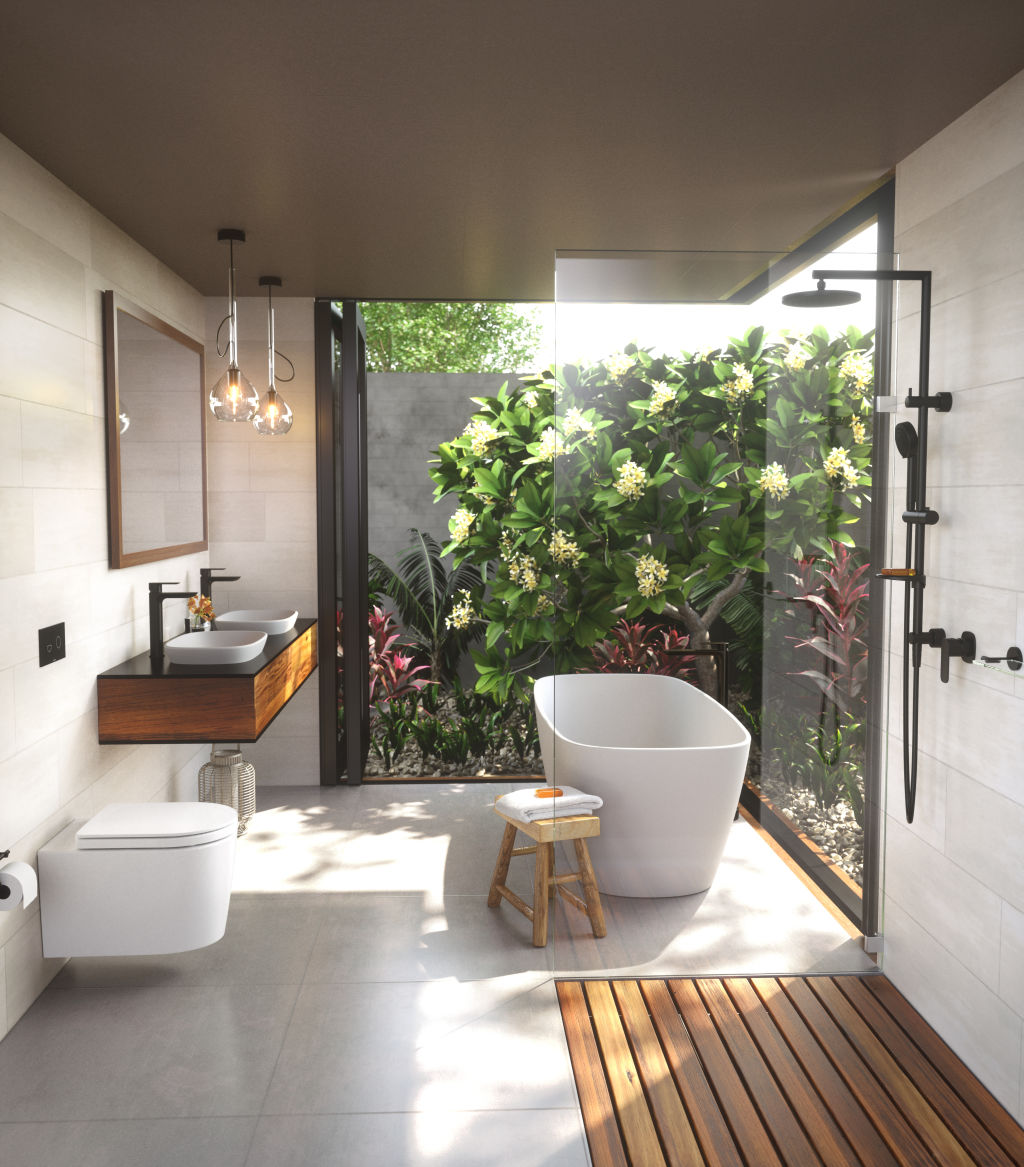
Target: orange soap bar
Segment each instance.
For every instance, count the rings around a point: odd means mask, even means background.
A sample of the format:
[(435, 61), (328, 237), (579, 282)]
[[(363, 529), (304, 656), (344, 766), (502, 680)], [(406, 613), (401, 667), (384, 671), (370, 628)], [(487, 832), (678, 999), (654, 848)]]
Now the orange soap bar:
[(550, 789), (546, 788), (538, 788), (535, 793), (538, 798), (550, 798), (564, 795), (561, 788), (555, 787)]

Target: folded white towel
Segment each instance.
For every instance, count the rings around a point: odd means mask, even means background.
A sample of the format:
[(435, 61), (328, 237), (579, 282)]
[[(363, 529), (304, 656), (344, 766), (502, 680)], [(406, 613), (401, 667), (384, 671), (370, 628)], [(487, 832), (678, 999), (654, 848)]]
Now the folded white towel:
[(537, 790), (546, 791), (550, 787), (528, 788), (511, 792), (495, 800), (495, 806), (506, 816), (527, 823), (550, 818), (592, 813), (604, 804), (600, 797), (587, 794), (573, 787), (563, 785), (557, 788), (563, 793), (554, 797), (537, 797)]

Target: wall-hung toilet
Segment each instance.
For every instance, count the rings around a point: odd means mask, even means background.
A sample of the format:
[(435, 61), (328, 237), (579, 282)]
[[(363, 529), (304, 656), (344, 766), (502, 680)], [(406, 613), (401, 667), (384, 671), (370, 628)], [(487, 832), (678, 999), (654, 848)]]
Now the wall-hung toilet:
[(212, 944), (223, 936), (227, 922), (237, 831), (237, 811), (217, 803), (184, 802), (180, 803), (119, 803), (109, 805), (85, 823), (75, 821), (41, 848), (38, 857), (43, 954), (47, 957), (148, 955), (185, 951)]

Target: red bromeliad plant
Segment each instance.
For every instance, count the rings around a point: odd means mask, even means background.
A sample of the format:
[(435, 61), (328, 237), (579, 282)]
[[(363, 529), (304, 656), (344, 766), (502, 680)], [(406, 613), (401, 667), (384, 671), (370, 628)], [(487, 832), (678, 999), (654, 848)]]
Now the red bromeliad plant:
[(592, 646), (590, 650), (596, 665), (595, 671), (605, 673), (645, 673), (677, 677), (690, 680), (695, 671), (696, 656), (682, 654), (689, 644), (689, 637), (673, 629), (657, 625), (649, 626), (638, 620), (632, 622), (622, 618), (612, 630), (611, 636)]
[(814, 613), (817, 634), (796, 643), (796, 649), (812, 649), (822, 658), (822, 667), (805, 669), (796, 675), (807, 676), (844, 715), (858, 719), (862, 711), (867, 670), (867, 645), (863, 636), (866, 614), (864, 608), (870, 586), (864, 577), (870, 565), (857, 562), (856, 556), (841, 544), (832, 542), (832, 560), (818, 560), (815, 565), (820, 582), (819, 588), (794, 596), (794, 600), (808, 605)]

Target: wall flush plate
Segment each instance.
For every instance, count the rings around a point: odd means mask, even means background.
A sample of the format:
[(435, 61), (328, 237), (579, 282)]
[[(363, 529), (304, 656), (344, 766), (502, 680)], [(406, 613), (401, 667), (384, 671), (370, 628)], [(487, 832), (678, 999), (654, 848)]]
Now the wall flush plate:
[(65, 624), (62, 622), (39, 630), (39, 662), (42, 667), (64, 658), (66, 654)]

